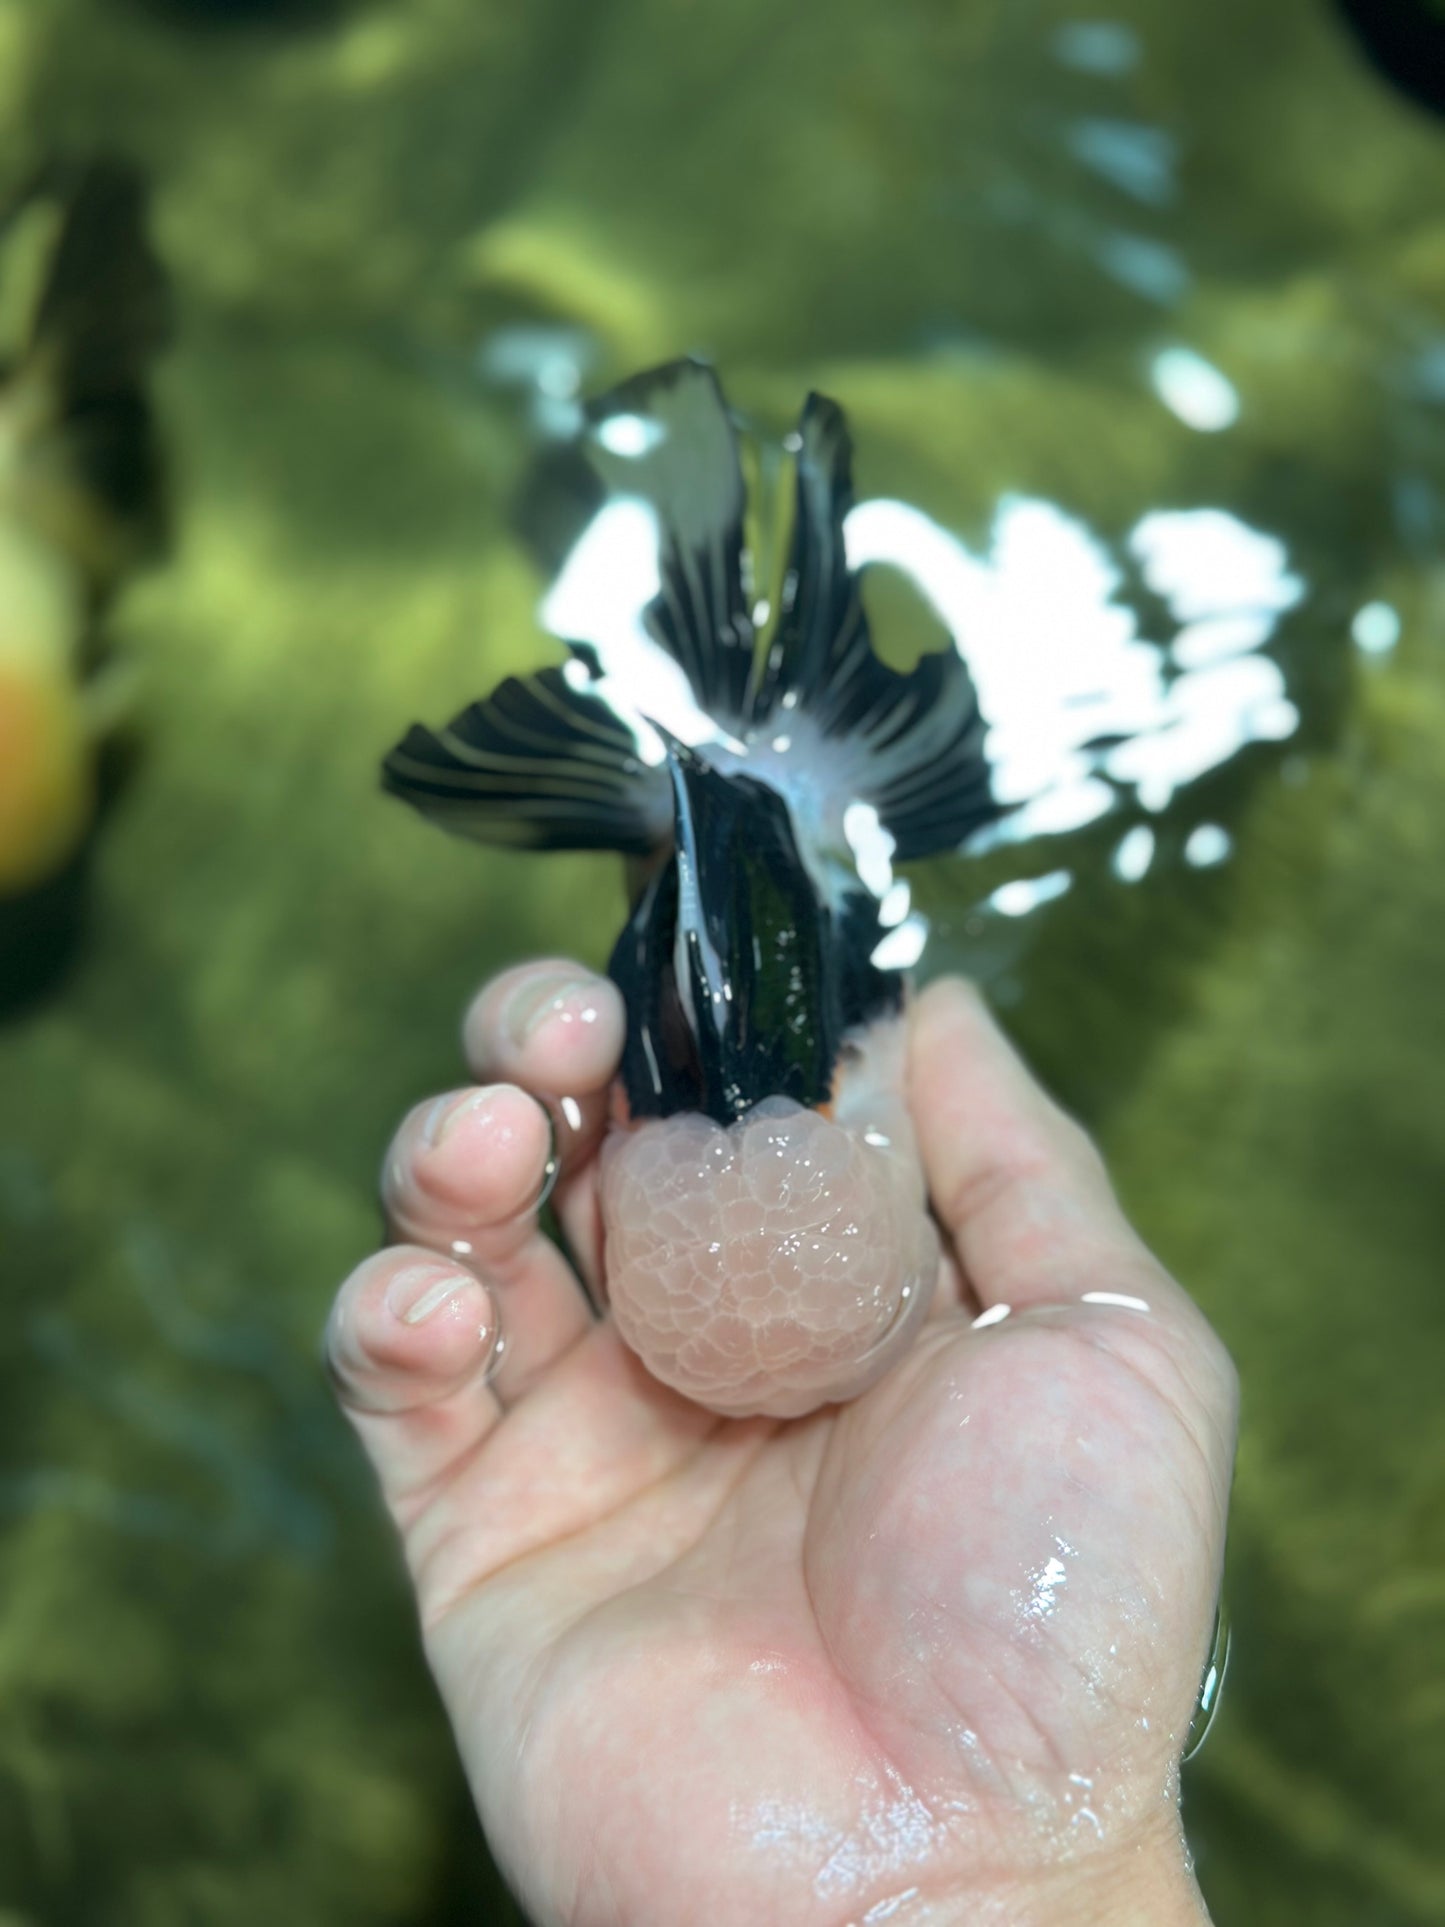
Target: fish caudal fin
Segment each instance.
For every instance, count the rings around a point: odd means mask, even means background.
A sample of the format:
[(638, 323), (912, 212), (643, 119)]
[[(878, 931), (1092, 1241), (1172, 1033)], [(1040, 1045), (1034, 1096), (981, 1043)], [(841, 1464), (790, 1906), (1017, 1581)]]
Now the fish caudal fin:
[(703, 711), (728, 728), (740, 723), (753, 675), (756, 639), (745, 582), (744, 523), (746, 496), (736, 434), (716, 374), (703, 363), (686, 358), (636, 376), (592, 403), (586, 414), (586, 458), (611, 496), (644, 501), (657, 519), (660, 591), (643, 616), (648, 633), (682, 668)]
[(952, 647), (924, 655), (909, 674), (893, 670), (874, 653), (857, 574), (848, 564), (844, 523), (854, 501), (851, 440), (842, 410), (826, 397), (811, 394), (797, 429), (795, 515), (778, 622), (765, 656), (752, 707), (757, 722), (769, 718), (785, 704), (813, 718), (825, 737), (846, 741), (860, 799), (874, 805), (901, 862), (954, 848), (997, 813), (983, 749), (985, 728), (970, 675), (961, 655)]

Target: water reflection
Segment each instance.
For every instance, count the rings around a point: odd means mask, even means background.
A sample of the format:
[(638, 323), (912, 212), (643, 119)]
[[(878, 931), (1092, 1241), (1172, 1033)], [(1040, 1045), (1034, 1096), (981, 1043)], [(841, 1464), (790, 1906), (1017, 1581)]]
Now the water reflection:
[[(878, 496), (853, 505), (843, 524), (849, 568), (895, 570), (935, 613), (970, 670), (986, 729), (984, 746), (995, 813), (959, 847), (973, 857), (1068, 835), (1119, 812), (1159, 816), (1183, 790), (1225, 767), (1252, 745), (1283, 743), (1297, 732), (1301, 716), (1280, 664), (1264, 651), (1307, 592), (1283, 542), (1221, 507), (1151, 509), (1112, 547), (1081, 517), (1044, 498), (1008, 494), (998, 502), (986, 544), (977, 550), (912, 502)], [(610, 458), (613, 489), (575, 540), (540, 607), (541, 623), (575, 651), (563, 674), (570, 687), (599, 696), (630, 728), (642, 764), (662, 765), (668, 738), (741, 757), (787, 759), (794, 748), (791, 728), (745, 749), (704, 706), (675, 655), (660, 645), (652, 620), (661, 586), (661, 526), (652, 497), (659, 458), (678, 474), (705, 467), (707, 450), (663, 446), (677, 425), (621, 408), (592, 423), (587, 435)], [(880, 906), (877, 967), (902, 970), (919, 962), (929, 927), (891, 867), (892, 843), (873, 815), (872, 835), (859, 830), (857, 804), (843, 822), (858, 872)], [(994, 881), (973, 917), (1022, 920), (1068, 893), (1074, 872), (1058, 865), (1041, 874)], [(1158, 862), (1156, 831), (1140, 821), (1126, 829), (1110, 860), (1117, 881), (1139, 883)], [(1229, 857), (1232, 839), (1220, 824), (1204, 821), (1169, 847), (1189, 869), (1213, 868)], [(1386, 634), (1386, 618), (1367, 609), (1355, 621), (1368, 646)], [(767, 597), (759, 594), (752, 607), (760, 629), (768, 614)]]
[(1305, 593), (1282, 544), (1224, 509), (1159, 510), (1142, 517), (1127, 537), (1126, 552), (1176, 625), (1167, 642), (1145, 636), (1137, 610), (1122, 597), (1125, 570), (1084, 522), (1046, 501), (1014, 497), (999, 503), (987, 553), (978, 555), (916, 506), (882, 499), (858, 504), (846, 525), (853, 565), (886, 564), (901, 570), (931, 603), (969, 664), (989, 728), (986, 744), (994, 794), (1007, 813), (972, 841), (973, 851), (1081, 828), (1130, 798), (1150, 813), (1165, 809), (1178, 789), (1221, 767), (1249, 743), (1285, 740), (1300, 723), (1278, 663), (1257, 653)]
[(538, 325), (503, 326), (484, 337), (477, 347), (474, 359), (476, 372), (488, 385), (522, 392), (529, 402), (532, 428), (542, 439), (562, 439), (578, 435), (582, 426), (581, 393), (584, 381), (599, 359), (598, 344), (584, 329)]
[(1212, 823), (1203, 823), (1195, 827), (1190, 833), (1184, 845), (1184, 861), (1193, 868), (1209, 868), (1225, 861), (1231, 852), (1233, 845), (1231, 837), (1223, 827)]
[(1074, 21), (1058, 27), (1050, 44), (1058, 62), (1081, 72), (1101, 76), (1119, 76), (1132, 71), (1142, 58), (1142, 44), (1136, 31), (1125, 23), (1114, 21)]
[(1154, 859), (1156, 844), (1155, 832), (1145, 824), (1136, 824), (1124, 836), (1115, 848), (1111, 861), (1111, 866), (1116, 877), (1127, 883), (1139, 882), (1148, 872)]
[(1366, 603), (1356, 613), (1351, 624), (1351, 637), (1359, 651), (1367, 656), (1375, 657), (1387, 655), (1393, 651), (1399, 640), (1402, 626), (1398, 613), (1389, 603), (1377, 600)]
[(1064, 895), (1073, 885), (1070, 871), (1060, 869), (1036, 878), (1011, 880), (993, 891), (986, 900), (986, 907), (1003, 916), (1014, 918), (1028, 915), (1031, 911)]
[(1239, 395), (1227, 376), (1192, 349), (1177, 346), (1160, 350), (1153, 358), (1150, 370), (1151, 383), (1161, 402), (1185, 425), (1201, 432), (1214, 433), (1233, 426), (1240, 416)]
[(1064, 130), (1065, 148), (1083, 165), (1130, 197), (1151, 206), (1163, 206), (1172, 199), (1176, 190), (1177, 140), (1165, 129), (1128, 121), (1094, 117), (1071, 122)]

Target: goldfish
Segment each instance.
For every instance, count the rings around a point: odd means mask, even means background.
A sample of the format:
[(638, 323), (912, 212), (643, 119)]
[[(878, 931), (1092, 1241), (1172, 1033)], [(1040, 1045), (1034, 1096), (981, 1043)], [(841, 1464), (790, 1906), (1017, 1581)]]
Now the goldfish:
[(853, 500), (851, 436), (841, 407), (812, 393), (784, 446), (792, 508), (777, 581), (762, 585), (737, 429), (712, 368), (686, 359), (637, 376), (588, 405), (581, 444), (603, 502), (569, 554), (542, 613), (569, 644), (570, 661), (504, 682), (437, 730), (414, 724), (384, 761), (383, 786), (453, 833), (517, 848), (614, 850), (629, 860), (632, 906), (608, 963), (628, 1013), (615, 1120), (600, 1154), (609, 1308), (624, 1339), (662, 1382), (721, 1414), (790, 1417), (858, 1395), (904, 1353), (924, 1316), (938, 1275), (938, 1245), (907, 1109), (903, 1021), (907, 974), (922, 949), (922, 925), (893, 866), (957, 847), (996, 816), (977, 697), (963, 656), (947, 647), (897, 671), (877, 655), (843, 530)]
[(122, 706), (122, 680), (101, 670), (97, 620), (128, 570), (157, 546), (162, 519), (160, 464), (145, 383), (146, 366), (167, 335), (167, 289), (144, 232), (144, 193), (136, 173), (116, 161), (43, 169), (0, 223), (0, 897), (18, 896), (60, 870), (81, 844), (96, 808), (98, 747)]

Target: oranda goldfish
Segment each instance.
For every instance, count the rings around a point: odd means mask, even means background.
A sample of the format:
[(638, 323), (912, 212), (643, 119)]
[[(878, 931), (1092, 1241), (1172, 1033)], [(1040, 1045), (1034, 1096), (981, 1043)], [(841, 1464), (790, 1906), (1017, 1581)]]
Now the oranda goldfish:
[(774, 606), (755, 582), (739, 441), (715, 376), (688, 360), (639, 376), (590, 405), (582, 446), (604, 489), (604, 503), (565, 564), (547, 611), (573, 652), (568, 663), (507, 682), (436, 731), (415, 725), (385, 760), (385, 786), (449, 829), (485, 841), (547, 849), (612, 848), (633, 859), (634, 906), (609, 963), (629, 1014), (617, 1121), (602, 1152), (609, 1306), (623, 1336), (657, 1377), (720, 1413), (793, 1416), (864, 1390), (908, 1345), (934, 1291), (939, 1255), (902, 1089), (904, 970), (921, 946), (892, 864), (955, 848), (995, 814), (974, 687), (956, 649), (926, 655), (906, 674), (876, 656), (842, 529), (852, 498), (850, 439), (841, 409), (815, 393), (784, 446), (792, 463), (792, 523)]

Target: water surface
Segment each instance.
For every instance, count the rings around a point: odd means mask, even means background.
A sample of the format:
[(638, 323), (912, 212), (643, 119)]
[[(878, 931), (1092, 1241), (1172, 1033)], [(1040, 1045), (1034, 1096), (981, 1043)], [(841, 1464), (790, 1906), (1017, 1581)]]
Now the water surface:
[[(0, 1906), (9, 1922), (141, 1927), (279, 1919), (383, 1927), (473, 1919), (485, 1875), (388, 1536), (314, 1364), (333, 1283), (375, 1238), (374, 1165), (402, 1107), (457, 1077), (456, 1017), (483, 973), (537, 949), (605, 957), (621, 904), (607, 860), (511, 858), (448, 842), (375, 793), (377, 757), (413, 715), (442, 716), (539, 655), (534, 608), (567, 533), (537, 468), (574, 395), (684, 350), (711, 354), (757, 422), (782, 428), (811, 384), (849, 408), (864, 496), (913, 504), (1007, 582), (1011, 630), (1059, 654), (1120, 615), (1177, 677), (1188, 614), (1150, 579), (1135, 538), (1146, 517), (1217, 511), (1274, 543), (1299, 590), (1243, 654), (1276, 663), (1289, 716), (1163, 792), (1126, 773), (1109, 814), (915, 879), (935, 928), (928, 964), (977, 970), (1040, 1070), (1104, 1138), (1130, 1209), (1233, 1347), (1246, 1401), (1228, 1584), (1236, 1641), (1223, 1714), (1186, 1787), (1201, 1875), (1220, 1922), (1405, 1927), (1443, 1915), (1445, 1508), (1442, 1293), (1445, 724), (1445, 128), (1388, 90), (1326, 5), (805, 0), (705, 8), (675, 0), (439, 0), (289, 9), (12, 0), (0, 7), (0, 162), (11, 179), (49, 148), (118, 147), (149, 169), (181, 326), (158, 384), (181, 510), (175, 554), (119, 606), (116, 645), (142, 669), (132, 773), (99, 832), (75, 968), (0, 1032), (0, 1233), (10, 1318), (0, 1357)], [(919, 616), (881, 581), (874, 602), (907, 644)]]

